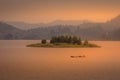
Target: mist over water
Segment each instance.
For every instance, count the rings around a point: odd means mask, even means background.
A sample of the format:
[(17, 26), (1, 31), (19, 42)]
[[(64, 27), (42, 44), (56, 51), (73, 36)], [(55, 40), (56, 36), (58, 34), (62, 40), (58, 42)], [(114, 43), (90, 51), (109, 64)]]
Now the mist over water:
[[(120, 80), (120, 75), (119, 77), (120, 71), (120, 42), (118, 41), (96, 41), (91, 43), (94, 43), (101, 46), (101, 48), (30, 48), (26, 47), (27, 44), (36, 43), (40, 41), (34, 40), (35, 41), (27, 40), (11, 40), (13, 41), (7, 40), (1, 40), (0, 43), (0, 80)], [(85, 55), (85, 57), (83, 58), (72, 58), (69, 56), (82, 56), (80, 55)]]

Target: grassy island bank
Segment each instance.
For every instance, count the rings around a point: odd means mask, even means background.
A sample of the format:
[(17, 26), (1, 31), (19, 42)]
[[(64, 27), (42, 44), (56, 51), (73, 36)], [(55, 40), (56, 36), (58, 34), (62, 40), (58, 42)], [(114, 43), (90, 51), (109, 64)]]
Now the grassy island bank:
[(54, 37), (53, 37), (49, 40), (51, 41), (44, 40), (46, 39), (40, 41), (42, 42), (39, 43), (27, 45), (27, 47), (39, 47), (52, 48), (88, 48), (99, 47), (101, 47), (95, 44), (89, 43), (88, 40), (83, 41), (79, 38), (75, 36), (56, 36)]

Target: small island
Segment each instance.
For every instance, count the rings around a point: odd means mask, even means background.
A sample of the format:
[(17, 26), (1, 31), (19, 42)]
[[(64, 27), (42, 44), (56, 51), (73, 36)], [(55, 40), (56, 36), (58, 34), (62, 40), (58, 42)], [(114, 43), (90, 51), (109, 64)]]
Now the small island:
[(88, 48), (99, 47), (97, 48), (101, 47), (95, 44), (89, 43), (88, 40), (82, 41), (80, 37), (72, 36), (65, 36), (61, 35), (63, 36), (56, 36), (52, 37), (48, 42), (46, 39), (41, 40), (41, 42), (39, 43), (27, 45), (27, 47), (39, 47), (52, 48)]

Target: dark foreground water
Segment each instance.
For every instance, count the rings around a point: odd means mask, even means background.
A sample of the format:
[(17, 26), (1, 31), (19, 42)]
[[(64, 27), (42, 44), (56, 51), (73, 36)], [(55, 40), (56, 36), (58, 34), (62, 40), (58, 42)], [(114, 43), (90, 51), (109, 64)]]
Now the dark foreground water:
[[(40, 41), (28, 41), (18, 40), (20, 41), (15, 40), (11, 41), (7, 41), (1, 40), (0, 43), (0, 80), (120, 80), (120, 42), (111, 42), (103, 41), (93, 42), (101, 46), (103, 47), (101, 48), (31, 48), (25, 47), (25, 45), (38, 42)], [(69, 56), (82, 56), (80, 55), (85, 55), (85, 57), (83, 58), (72, 58)]]

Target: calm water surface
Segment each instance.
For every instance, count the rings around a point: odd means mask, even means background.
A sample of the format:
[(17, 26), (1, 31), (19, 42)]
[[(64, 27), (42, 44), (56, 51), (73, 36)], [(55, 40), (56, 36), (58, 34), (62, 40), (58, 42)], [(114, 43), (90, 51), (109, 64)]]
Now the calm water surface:
[[(10, 41), (6, 40), (1, 40), (0, 43), (0, 80), (120, 80), (120, 43), (119, 41), (113, 42), (115, 41), (99, 41), (93, 42), (103, 47), (100, 48), (29, 48), (25, 46), (28, 44), (40, 42), (36, 40), (34, 41), (28, 40), (12, 40)], [(79, 56), (81, 55), (85, 55), (87, 57), (83, 58), (72, 58), (69, 56)]]

